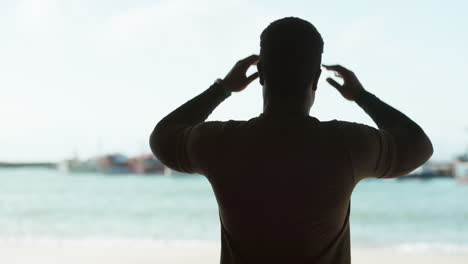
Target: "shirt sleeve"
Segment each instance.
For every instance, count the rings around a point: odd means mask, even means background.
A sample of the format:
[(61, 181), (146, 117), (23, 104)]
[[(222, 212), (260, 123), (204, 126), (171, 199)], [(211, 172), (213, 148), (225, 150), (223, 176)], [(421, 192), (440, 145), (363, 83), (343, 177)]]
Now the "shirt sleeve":
[(165, 165), (174, 170), (185, 173), (194, 173), (205, 174), (208, 166), (218, 157), (218, 149), (224, 127), (223, 122), (216, 122), (203, 122), (194, 126), (174, 126), (165, 130), (166, 134), (163, 141), (157, 144), (160, 149), (158, 157)]
[(222, 145), (222, 136), (226, 126), (225, 122), (214, 121), (210, 122), (206, 122), (199, 124), (191, 129), (190, 135), (187, 138), (186, 143), (186, 149), (187, 161), (192, 172), (206, 175), (210, 166), (214, 165), (219, 163), (220, 155), (220, 149)]
[(390, 177), (396, 161), (395, 156), (395, 144), (392, 136), (383, 130), (379, 130), (369, 126), (361, 124), (340, 121), (339, 124), (342, 131), (343, 137), (350, 156), (353, 168), (354, 176), (356, 183), (365, 178), (372, 177), (381, 178)]
[[(193, 158), (193, 162), (191, 157), (198, 155), (205, 158), (213, 149), (213, 141), (218, 130), (217, 128), (222, 127), (222, 122), (204, 122), (217, 106), (229, 96), (225, 93), (224, 89), (219, 83), (215, 83), (203, 92), (177, 108), (161, 120), (156, 126), (150, 136), (150, 147), (155, 156), (166, 166), (174, 170), (187, 173), (192, 173), (199, 172), (200, 167), (198, 163), (199, 159)], [(192, 152), (197, 154), (190, 154)]]

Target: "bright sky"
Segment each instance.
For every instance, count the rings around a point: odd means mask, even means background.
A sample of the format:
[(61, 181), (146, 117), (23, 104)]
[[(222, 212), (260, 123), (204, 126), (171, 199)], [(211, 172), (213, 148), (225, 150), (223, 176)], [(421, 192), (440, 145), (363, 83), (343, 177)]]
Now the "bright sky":
[[(70, 157), (76, 152), (82, 159), (105, 152), (122, 152), (130, 155), (149, 151), (148, 137), (155, 124), (170, 111), (204, 90), (217, 78), (223, 77), (237, 60), (259, 51), (259, 34), (271, 21), (287, 16), (297, 16), (313, 22), (325, 40), (324, 63), (339, 63), (353, 70), (367, 89), (406, 114), (421, 125), (433, 141), (435, 149), (434, 160), (449, 159), (465, 150), (468, 145), (468, 86), (464, 77), (468, 68), (467, 1), (411, 1), (405, 0), (383, 1), (270, 1), (164, 0), (160, 1), (140, 0), (1, 0), (0, 5), (0, 113), (2, 125), (0, 135), (0, 160), (17, 161), (59, 160)], [(322, 120), (339, 119), (374, 125), (359, 107), (343, 99), (324, 80), (324, 74), (311, 114)], [(216, 109), (210, 120), (248, 119), (262, 112), (261, 86), (256, 82), (245, 91), (234, 95)]]

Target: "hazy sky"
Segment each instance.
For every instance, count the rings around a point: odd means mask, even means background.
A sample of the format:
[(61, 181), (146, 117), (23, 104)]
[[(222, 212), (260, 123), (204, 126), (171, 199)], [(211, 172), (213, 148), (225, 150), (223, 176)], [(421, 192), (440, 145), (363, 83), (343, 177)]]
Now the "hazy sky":
[[(172, 110), (211, 85), (216, 78), (223, 77), (238, 59), (259, 51), (259, 34), (271, 21), (287, 16), (296, 16), (309, 20), (319, 29), (325, 41), (323, 63), (340, 63), (352, 69), (367, 89), (411, 117), (424, 128), (434, 143), (436, 159), (448, 159), (465, 150), (468, 145), (468, 94), (465, 76), (468, 69), (467, 1), (371, 1), (258, 1), (164, 0), (160, 1), (138, 0), (0, 0), (0, 113), (2, 125), (0, 135), (0, 160), (58, 160), (72, 156), (75, 151), (83, 158), (106, 152), (116, 151), (132, 154), (149, 151), (148, 137), (156, 122)], [(322, 78), (311, 114), (322, 120), (339, 119), (374, 124), (359, 107), (343, 99), (324, 80), (327, 74)], [(215, 110), (210, 120), (248, 119), (262, 113), (261, 87), (257, 82), (243, 92), (235, 94)]]

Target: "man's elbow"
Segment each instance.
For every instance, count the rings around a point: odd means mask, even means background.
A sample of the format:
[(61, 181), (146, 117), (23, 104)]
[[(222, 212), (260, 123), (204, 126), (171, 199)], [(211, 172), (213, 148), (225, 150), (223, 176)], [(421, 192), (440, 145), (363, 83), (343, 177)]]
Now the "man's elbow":
[(420, 140), (416, 141), (416, 147), (419, 154), (419, 166), (423, 164), (428, 161), (433, 154), (434, 150), (433, 151), (433, 146), (431, 140), (426, 136), (428, 135), (423, 134), (423, 136), (421, 136)]
[(149, 140), (150, 149), (155, 156), (157, 158), (161, 161), (165, 160), (163, 148), (162, 144), (163, 140), (161, 138), (161, 134), (160, 128), (157, 127), (159, 126), (156, 126), (150, 135)]
[(150, 148), (155, 157), (159, 160), (166, 166), (173, 170), (180, 171), (179, 165), (177, 167), (176, 156), (175, 141), (174, 137), (176, 137), (176, 132), (168, 127), (158, 124), (155, 128), (151, 134), (149, 138), (149, 142)]
[(427, 139), (426, 145), (425, 147), (426, 161), (430, 159), (429, 158), (433, 155), (434, 151), (432, 143), (428, 137)]
[(404, 176), (421, 166), (429, 160), (433, 153), (433, 147), (431, 142), (429, 138), (425, 136), (413, 141), (412, 144), (406, 142), (404, 146), (396, 147), (401, 150), (397, 154), (397, 164), (394, 169), (391, 177), (397, 177)]

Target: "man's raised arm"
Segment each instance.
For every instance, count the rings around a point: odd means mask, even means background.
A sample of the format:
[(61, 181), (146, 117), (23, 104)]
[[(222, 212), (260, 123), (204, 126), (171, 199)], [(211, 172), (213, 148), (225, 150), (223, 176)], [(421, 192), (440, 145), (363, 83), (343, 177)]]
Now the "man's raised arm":
[(258, 55), (252, 55), (238, 62), (226, 76), (223, 80), (219, 80), (209, 88), (194, 98), (184, 104), (169, 114), (158, 123), (151, 134), (150, 139), (150, 146), (155, 156), (167, 166), (175, 170), (183, 172), (195, 172), (193, 167), (188, 159), (187, 150), (188, 141), (192, 137), (200, 138), (200, 134), (210, 135), (209, 127), (195, 126), (205, 121), (215, 108), (233, 92), (237, 92), (242, 90), (249, 84), (259, 76), (257, 72), (246, 78), (246, 72), (249, 67), (258, 61)]
[[(364, 171), (364, 177), (396, 177), (404, 175), (410, 172), (421, 165), (429, 159), (433, 152), (432, 143), (425, 133), (422, 128), (404, 114), (378, 99), (378, 98), (364, 89), (357, 78), (354, 73), (339, 65), (329, 66), (324, 66), (326, 69), (335, 71), (338, 77), (344, 78), (344, 85), (339, 84), (334, 80), (328, 77), (327, 81), (333, 86), (347, 99), (356, 102), (373, 120), (381, 131), (378, 134), (374, 133), (370, 133), (378, 136), (370, 136), (368, 140), (362, 137), (352, 143), (353, 149), (351, 150), (355, 153), (354, 166)], [(376, 139), (377, 149), (372, 146), (366, 146), (372, 138)], [(378, 151), (366, 151), (374, 149)], [(368, 162), (373, 159), (376, 162)], [(373, 173), (378, 175), (370, 175)], [(381, 166), (386, 168), (379, 168)]]

